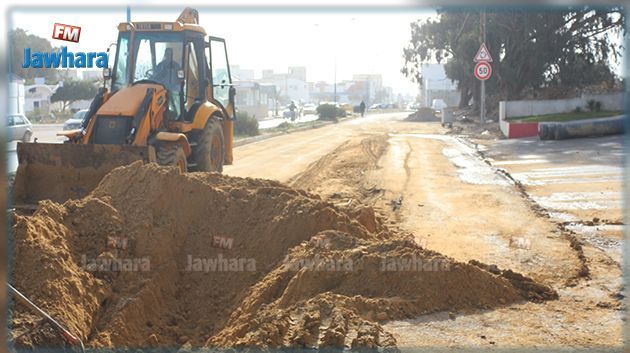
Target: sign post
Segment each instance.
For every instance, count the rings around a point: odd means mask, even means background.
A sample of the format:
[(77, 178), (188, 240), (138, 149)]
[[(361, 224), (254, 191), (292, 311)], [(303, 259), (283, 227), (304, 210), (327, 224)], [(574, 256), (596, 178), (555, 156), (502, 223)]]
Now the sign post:
[(480, 124), (483, 128), (485, 124), (485, 81), (490, 77), (492, 70), (489, 63), (493, 61), (489, 51), (485, 45), (486, 37), (485, 27), (486, 17), (485, 9), (483, 9), (480, 14), (480, 37), (481, 45), (474, 59), (477, 64), (475, 67), (475, 76), (481, 81), (480, 104)]
[(485, 81), (491, 76), (492, 72), (492, 68), (489, 62), (492, 62), (492, 58), (489, 51), (484, 43), (482, 43), (474, 59), (476, 63), (474, 70), (474, 74), (477, 79), (481, 81), (480, 104), (480, 123), (482, 127), (485, 123)]
[(481, 81), (481, 90), (480, 94), (481, 98), (480, 103), (480, 125), (483, 127), (485, 123), (485, 81), (491, 76), (492, 72), (492, 67), (488, 62), (484, 61), (480, 61), (475, 65), (474, 74), (477, 79)]

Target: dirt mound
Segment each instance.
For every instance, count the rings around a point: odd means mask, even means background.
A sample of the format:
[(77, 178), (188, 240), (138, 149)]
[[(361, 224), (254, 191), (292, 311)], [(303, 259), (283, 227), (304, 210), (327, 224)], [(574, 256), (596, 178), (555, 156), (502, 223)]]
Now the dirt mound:
[[(91, 347), (204, 346), (346, 346), (351, 347), (392, 346), (396, 342), (378, 323), (385, 320), (410, 317), (439, 310), (464, 310), (493, 307), (526, 299), (521, 290), (501, 273), (494, 274), (479, 266), (464, 264), (417, 246), (409, 236), (378, 226), (372, 212), (361, 212), (360, 217), (321, 200), (318, 196), (271, 181), (230, 177), (206, 173), (180, 174), (174, 169), (137, 163), (111, 171), (91, 194), (80, 200), (70, 200), (62, 205), (43, 201), (32, 216), (16, 216), (14, 220), (12, 280), (15, 286), (48, 312), (65, 323)], [(44, 346), (61, 344), (48, 330), (34, 329), (38, 321), (22, 306), (14, 306), (12, 336), (17, 346)]]
[(377, 323), (385, 320), (412, 318), (422, 314), (444, 310), (464, 310), (474, 308), (491, 308), (501, 304), (522, 300), (518, 290), (510, 285), (509, 281), (469, 265), (455, 262), (437, 253), (422, 249), (409, 239), (390, 239), (382, 241), (362, 240), (336, 231), (327, 231), (290, 250), (284, 264), (278, 267), (252, 288), (251, 293), (232, 315), (226, 328), (207, 343), (212, 346), (258, 346), (262, 345), (298, 347), (339, 346), (355, 347), (386, 346), (394, 341)]
[(436, 114), (436, 113), (433, 109), (425, 107), (426, 108), (421, 108), (419, 109), (415, 112), (411, 114), (406, 118), (405, 117), (405, 121), (420, 122), (435, 121), (439, 121), (440, 119)]

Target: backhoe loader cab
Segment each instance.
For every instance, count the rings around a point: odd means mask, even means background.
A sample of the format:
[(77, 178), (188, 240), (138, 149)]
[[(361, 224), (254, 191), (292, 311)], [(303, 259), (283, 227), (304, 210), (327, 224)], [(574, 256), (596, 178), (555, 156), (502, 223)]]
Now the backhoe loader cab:
[(169, 97), (168, 111), (170, 120), (189, 122), (194, 120), (197, 107), (203, 103), (210, 102), (222, 111), (227, 117), (232, 118), (233, 111), (230, 93), (231, 89), (231, 80), (225, 42), (222, 38), (205, 37), (205, 33), (200, 26), (192, 24), (177, 25), (178, 23), (145, 23), (123, 23), (119, 25), (120, 29), (111, 80), (111, 91), (114, 92), (121, 88), (140, 83), (159, 83), (167, 89)]
[(30, 143), (18, 144), (18, 167), (14, 187), (14, 202), (31, 204), (43, 199), (59, 201), (84, 196), (113, 168), (138, 160), (176, 166), (183, 172), (196, 170), (221, 172), (224, 164), (232, 164), (234, 95), (225, 41), (220, 38), (208, 36), (199, 24), (197, 10), (186, 8), (175, 22), (138, 22), (120, 23), (113, 68), (105, 70), (104, 75), (109, 82), (109, 89), (103, 87), (92, 102), (80, 129), (58, 133), (68, 138), (64, 145), (54, 144)]

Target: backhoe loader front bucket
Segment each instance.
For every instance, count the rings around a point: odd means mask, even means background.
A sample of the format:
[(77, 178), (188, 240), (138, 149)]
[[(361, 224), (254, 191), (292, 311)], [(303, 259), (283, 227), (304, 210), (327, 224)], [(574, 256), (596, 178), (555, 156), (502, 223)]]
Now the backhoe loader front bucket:
[(13, 205), (18, 206), (36, 204), (38, 201), (48, 199), (59, 202), (83, 197), (93, 190), (107, 173), (117, 167), (129, 164), (138, 160), (150, 162), (155, 160), (155, 153), (153, 147), (145, 146), (90, 144), (83, 144), (17, 143), (18, 164), (13, 187)]

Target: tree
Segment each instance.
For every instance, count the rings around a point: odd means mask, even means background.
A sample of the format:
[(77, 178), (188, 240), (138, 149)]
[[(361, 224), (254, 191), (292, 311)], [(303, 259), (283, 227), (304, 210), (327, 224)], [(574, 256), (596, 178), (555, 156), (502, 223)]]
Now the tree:
[[(609, 61), (618, 57), (622, 42), (615, 40), (615, 34), (625, 33), (623, 8), (619, 7), (597, 8), (582, 6), (539, 12), (516, 10), (487, 11), (486, 32), (486, 43), (493, 58), (493, 77), (485, 83), (488, 94), (497, 94), (502, 99), (518, 99), (526, 90), (549, 86), (578, 87), (615, 79), (615, 75), (610, 68)], [(457, 84), (461, 96), (460, 105), (465, 107), (472, 97), (478, 102), (479, 84), (472, 74), (474, 66), (473, 58), (480, 44), (480, 12), (458, 12), (439, 9), (437, 18), (411, 24), (411, 41), (404, 50), (405, 64), (401, 71), (415, 82), (422, 83), (420, 66), (424, 63), (436, 61), (440, 63), (446, 61), (445, 68), (447, 76)]]
[(57, 79), (56, 70), (52, 68), (23, 68), (22, 64), (24, 61), (24, 48), (31, 48), (31, 52), (51, 52), (53, 48), (48, 40), (28, 33), (20, 28), (9, 31), (9, 44), (11, 48), (11, 53), (10, 72), (24, 79), (27, 84), (32, 84), (35, 77), (44, 77), (47, 84), (55, 84)]
[(63, 104), (62, 110), (66, 110), (67, 107), (74, 102), (80, 100), (88, 100), (93, 99), (97, 92), (97, 89), (94, 83), (89, 81), (66, 81), (63, 85), (57, 88), (50, 98), (52, 103), (58, 102), (62, 102)]

